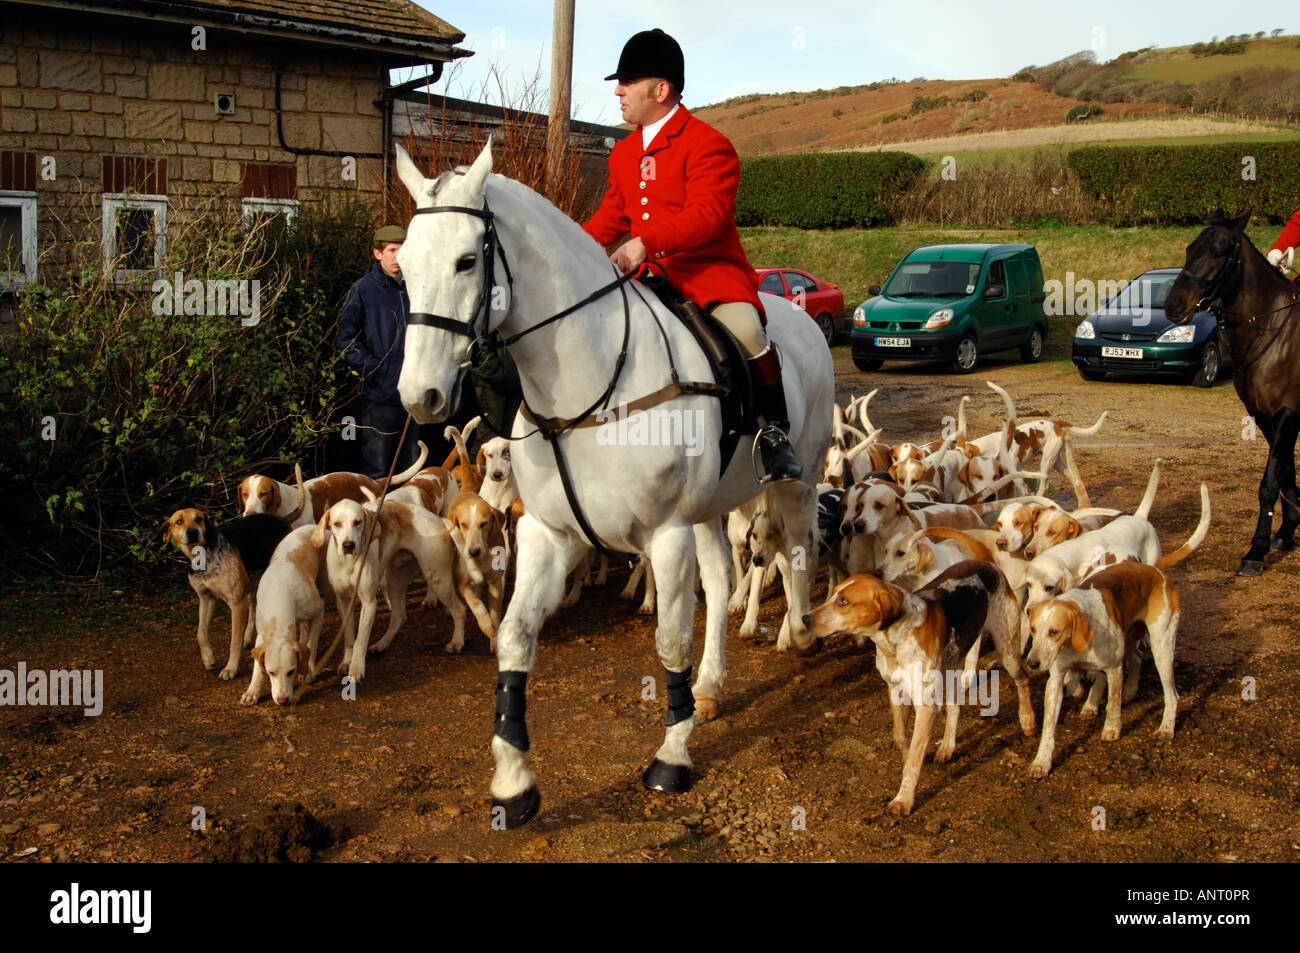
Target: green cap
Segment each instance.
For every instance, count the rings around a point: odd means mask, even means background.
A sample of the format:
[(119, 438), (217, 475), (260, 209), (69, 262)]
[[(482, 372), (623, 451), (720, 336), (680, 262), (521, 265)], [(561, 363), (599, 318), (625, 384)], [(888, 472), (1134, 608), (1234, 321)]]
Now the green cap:
[(404, 242), (406, 238), (406, 230), (400, 226), (392, 225), (386, 225), (378, 229), (374, 234), (374, 243), (375, 247), (381, 247), (384, 243), (397, 242)]

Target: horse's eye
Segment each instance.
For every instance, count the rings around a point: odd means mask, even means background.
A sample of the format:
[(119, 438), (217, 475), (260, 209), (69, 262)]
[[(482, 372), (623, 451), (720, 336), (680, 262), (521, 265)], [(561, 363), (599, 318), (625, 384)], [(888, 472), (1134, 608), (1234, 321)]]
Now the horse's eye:
[(466, 254), (459, 258), (456, 263), (456, 272), (460, 273), (472, 270), (476, 264), (477, 258), (475, 254)]

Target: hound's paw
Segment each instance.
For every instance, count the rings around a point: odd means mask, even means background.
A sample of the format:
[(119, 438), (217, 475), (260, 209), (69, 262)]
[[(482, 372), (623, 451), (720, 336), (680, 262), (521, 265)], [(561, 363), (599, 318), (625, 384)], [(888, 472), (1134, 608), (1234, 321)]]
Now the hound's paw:
[(1099, 712), (1099, 708), (1095, 705), (1085, 703), (1079, 710), (1078, 715), (1080, 718), (1089, 719), (1095, 718)]
[(897, 796), (887, 804), (887, 809), (890, 813), (901, 816), (906, 816), (911, 813), (913, 806), (913, 799), (909, 798), (905, 799), (900, 796)]
[(215, 655), (209, 649), (209, 651), (201, 653), (201, 661), (203, 666), (206, 671), (212, 671), (215, 666)]
[(1104, 741), (1114, 741), (1119, 739), (1121, 732), (1120, 727), (1104, 726), (1100, 737)]
[[(463, 638), (459, 640), (454, 639), (450, 641), (443, 646), (445, 652), (449, 654), (457, 654), (461, 652), (463, 648), (464, 642)], [(495, 642), (493, 642), (494, 651), (495, 653)]]
[(952, 757), (955, 751), (955, 742), (951, 745), (940, 744), (935, 751), (933, 758), (934, 763), (939, 764), (948, 762)]
[(1174, 737), (1174, 729), (1170, 728), (1166, 729), (1162, 728), (1157, 730), (1156, 737), (1161, 740), (1172, 741)]
[(909, 746), (906, 738), (900, 734), (895, 734), (893, 738), (893, 742), (896, 748), (903, 752), (906, 752)]
[(1032, 711), (1026, 713), (1022, 712), (1019, 719), (1023, 734), (1026, 736), (1032, 737), (1036, 732), (1037, 727), (1035, 717)]
[(1041, 779), (1047, 777), (1051, 769), (1051, 765), (1050, 761), (1036, 760), (1030, 764), (1029, 773), (1029, 777), (1036, 779)]
[(728, 601), (727, 611), (729, 615), (741, 614), (744, 610), (746, 600), (742, 599), (733, 599)]
[(637, 610), (638, 614), (647, 616), (654, 615), (656, 610), (655, 604), (653, 603), (643, 603)]
[(620, 598), (627, 600), (632, 600), (636, 598), (636, 587), (629, 585), (620, 592)]
[(236, 675), (238, 671), (238, 664), (237, 661), (234, 665), (229, 664), (220, 671), (218, 675), (219, 679), (224, 681), (233, 679)]
[(1130, 688), (1127, 684), (1123, 690), (1122, 701), (1126, 703), (1132, 702), (1138, 693), (1139, 686), (1135, 681)]
[(365, 663), (363, 658), (359, 661), (355, 662), (349, 666), (347, 673), (352, 680), (354, 684), (358, 683), (364, 679), (365, 675)]
[(244, 706), (255, 705), (259, 700), (259, 696), (253, 689), (248, 689), (240, 696), (239, 703)]

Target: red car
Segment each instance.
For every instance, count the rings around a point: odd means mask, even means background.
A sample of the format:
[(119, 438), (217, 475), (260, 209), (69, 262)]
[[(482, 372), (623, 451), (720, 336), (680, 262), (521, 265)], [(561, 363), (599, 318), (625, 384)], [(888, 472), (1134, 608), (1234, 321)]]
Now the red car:
[(836, 284), (819, 280), (805, 272), (792, 269), (759, 268), (755, 269), (760, 279), (759, 291), (781, 296), (797, 304), (815, 320), (829, 344), (838, 336), (848, 331), (842, 293)]

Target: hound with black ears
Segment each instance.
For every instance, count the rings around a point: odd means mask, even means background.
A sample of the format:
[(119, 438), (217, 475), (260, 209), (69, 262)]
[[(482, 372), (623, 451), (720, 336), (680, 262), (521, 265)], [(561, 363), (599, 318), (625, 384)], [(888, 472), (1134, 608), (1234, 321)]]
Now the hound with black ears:
[[(1180, 607), (1179, 593), (1163, 572), (1152, 566), (1130, 561), (1093, 574), (1075, 589), (1030, 608), (1031, 645), (1026, 664), (1032, 672), (1050, 672), (1045, 694), (1043, 725), (1039, 748), (1030, 768), (1030, 777), (1041, 778), (1050, 773), (1065, 676), (1072, 669), (1105, 672), (1108, 689), (1106, 716), (1101, 736), (1104, 741), (1118, 740), (1121, 730), (1121, 704), (1136, 696), (1141, 660), (1138, 645), (1144, 633), (1149, 633), (1151, 654), (1163, 685), (1164, 711), (1156, 737), (1172, 741), (1179, 699), (1174, 685), (1173, 662)], [(1081, 713), (1092, 716), (1097, 714), (1101, 682), (1097, 680)], [(1123, 666), (1127, 660), (1130, 669), (1120, 685)]]
[(301, 513), (304, 498), (301, 471), (296, 465), (299, 493), (298, 506), (283, 516), (260, 514), (238, 518), (219, 526), (211, 524), (203, 510), (194, 507), (177, 510), (161, 526), (163, 540), (172, 542), (190, 563), (189, 583), (199, 599), (199, 615), (197, 635), (203, 667), (210, 672), (215, 665), (215, 657), (209, 638), (210, 623), (217, 599), (224, 601), (231, 612), (231, 642), (227, 664), (219, 673), (220, 680), (230, 680), (237, 674), (241, 647), (252, 644), (254, 628), (254, 597), (257, 579), (266, 567), (277, 545)]
[[(888, 809), (893, 813), (910, 814), (921, 767), (930, 740), (936, 709), (926, 689), (936, 677), (944, 685), (944, 672), (962, 670), (972, 676), (984, 634), (991, 636), (1003, 666), (1016, 683), (1021, 728), (1027, 736), (1033, 734), (1035, 721), (1026, 678), (1020, 668), (1020, 610), (1001, 572), (989, 562), (963, 561), (954, 565), (915, 595), (869, 575), (854, 575), (834, 590), (828, 600), (805, 620), (816, 637), (840, 632), (855, 635), (861, 645), (868, 637), (875, 643), (877, 669), (891, 687), (890, 700), (895, 744), (906, 751), (902, 782)], [(959, 708), (955, 693), (944, 692), (947, 715), (944, 737), (934, 756), (936, 762), (946, 762), (955, 750)], [(916, 710), (910, 744), (905, 741), (900, 688), (904, 688)]]

